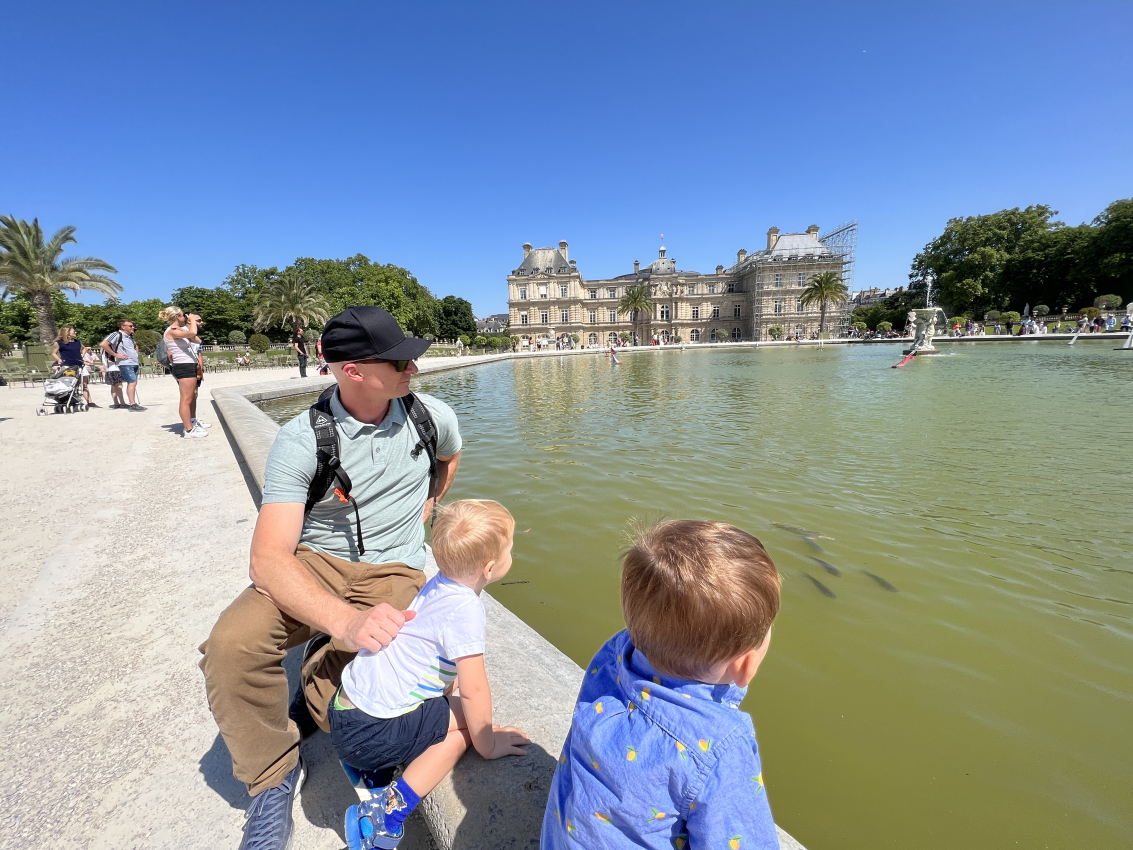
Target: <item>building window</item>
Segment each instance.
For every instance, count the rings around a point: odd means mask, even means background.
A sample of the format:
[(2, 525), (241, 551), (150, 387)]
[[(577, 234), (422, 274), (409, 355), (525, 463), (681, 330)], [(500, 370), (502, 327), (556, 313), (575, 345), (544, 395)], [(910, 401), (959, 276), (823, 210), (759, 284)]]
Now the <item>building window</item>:
[(783, 300), (776, 300), (774, 303), (774, 313), (779, 314), (783, 313)]
[(568, 310), (560, 310), (560, 319), (561, 323), (565, 324), (569, 322), (569, 314)]
[(568, 285), (560, 285), (560, 298), (568, 298)]
[(598, 342), (598, 335), (595, 333), (590, 333), (588, 337), (588, 345), (595, 346)]
[(589, 323), (597, 323), (597, 310), (589, 310)]
[(528, 325), (528, 313), (523, 311), (520, 315), (520, 325)]
[(738, 327), (734, 327), (731, 332), (731, 337), (733, 341), (738, 341), (741, 339), (742, 335), (741, 329)]
[(689, 295), (694, 295), (696, 292), (696, 283), (690, 283), (687, 287), (687, 291)]
[(540, 322), (543, 326), (548, 324), (548, 311), (544, 310), (540, 314)]
[(782, 287), (783, 283), (783, 275), (780, 273), (776, 273), (775, 276), (774, 283), (775, 287)]
[(804, 306), (801, 298), (797, 300), (796, 309), (797, 312), (803, 312)]
[(699, 329), (692, 329), (690, 332), (690, 342), (700, 342), (700, 333)]
[(716, 286), (713, 282), (706, 285), (708, 294), (715, 294), (716, 290)]
[(617, 334), (614, 332), (610, 332), (608, 336), (608, 340), (611, 342), (615, 342), (617, 339)]
[(735, 283), (730, 281), (727, 285), (727, 292), (730, 293), (734, 293), (735, 291)]
[(670, 305), (666, 304), (662, 304), (660, 308), (660, 319), (667, 321), (671, 319), (670, 310)]
[(609, 320), (610, 323), (617, 323), (617, 312), (613, 309), (608, 310)]
[(527, 300), (527, 286), (519, 286), (519, 300)]
[(540, 299), (545, 299), (548, 297), (547, 286), (545, 285), (540, 285), (538, 289), (539, 289), (539, 293)]
[(720, 308), (717, 304), (712, 307), (712, 311), (711, 318), (720, 318)]
[(696, 320), (700, 318), (700, 306), (692, 306), (692, 319)]
[(608, 287), (607, 290), (607, 297), (612, 298), (617, 298), (616, 293), (617, 291), (615, 287)]
[(598, 298), (598, 290), (594, 288), (589, 289), (589, 298), (593, 300)]
[(805, 273), (800, 272), (797, 276), (797, 285), (801, 287), (805, 285)]
[(756, 277), (756, 281), (757, 287), (761, 287), (762, 285), (762, 275), (760, 272)]
[(733, 305), (733, 317), (741, 317), (741, 305), (737, 303)]

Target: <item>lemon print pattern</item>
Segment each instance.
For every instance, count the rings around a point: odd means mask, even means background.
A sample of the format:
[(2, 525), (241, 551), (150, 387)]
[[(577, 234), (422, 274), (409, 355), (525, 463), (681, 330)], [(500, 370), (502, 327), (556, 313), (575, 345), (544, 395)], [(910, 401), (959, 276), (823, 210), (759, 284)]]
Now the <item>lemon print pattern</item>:
[(649, 687), (644, 687), (641, 692), (641, 697), (643, 701), (649, 700), (651, 697), (651, 692)]
[(703, 751), (708, 752), (711, 747), (712, 743), (712, 739), (700, 739), (698, 743), (699, 748)]
[(651, 820), (655, 820), (658, 821), (663, 820), (668, 816), (666, 813), (658, 811), (657, 809), (651, 807)]
[(674, 837), (673, 841), (674, 847), (678, 850), (682, 850), (686, 845), (688, 840), (686, 835), (679, 835)]
[(728, 844), (729, 850), (740, 850), (741, 844), (741, 835), (737, 835), (730, 838)]
[(752, 781), (756, 782), (758, 784), (759, 788), (757, 793), (764, 790), (764, 782), (763, 777), (761, 773), (756, 776), (751, 777)]
[(627, 760), (632, 762), (636, 760), (637, 756), (636, 749), (632, 746), (627, 746), (627, 754), (626, 756)]
[(599, 702), (595, 704), (595, 709), (596, 713), (600, 714), (602, 713), (604, 709), (602, 704), (603, 703)]
[(611, 822), (609, 816), (605, 814), (599, 812), (595, 812), (595, 817), (599, 819), (603, 823), (607, 825), (611, 825)]
[(681, 759), (683, 761), (687, 760), (687, 756), (684, 754), (687, 748), (681, 741), (677, 740), (675, 743), (676, 748)]
[(597, 761), (595, 757), (591, 753), (590, 758), (591, 764), (594, 770), (597, 771), (599, 770), (599, 766)]

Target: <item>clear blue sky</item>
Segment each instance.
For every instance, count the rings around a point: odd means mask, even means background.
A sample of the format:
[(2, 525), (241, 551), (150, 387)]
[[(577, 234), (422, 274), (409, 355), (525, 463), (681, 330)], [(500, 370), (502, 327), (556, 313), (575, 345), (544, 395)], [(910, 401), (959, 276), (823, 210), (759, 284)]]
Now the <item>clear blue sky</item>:
[(284, 266), (297, 256), (344, 257), (357, 253), (410, 268), (434, 293), (466, 296), (479, 316), (505, 309), (505, 275), (521, 261), (521, 244), (551, 245), (564, 238), (587, 279), (622, 274), (655, 257), (660, 232), (680, 268), (707, 271), (763, 244), (769, 225), (791, 232), (859, 219), (858, 285), (904, 284), (911, 258), (950, 218), (1034, 203), (1050, 203), (1069, 224), (1090, 220), (1112, 200), (1133, 195), (1133, 124), (1129, 68), (1133, 5), (1127, 2), (897, 3), (607, 2), (599, 3), (8, 3), (4, 9), (2, 45), (10, 89), (0, 130), (0, 211), (55, 227), (77, 225), (81, 251), (117, 265), (127, 298), (162, 297), (181, 285), (217, 286), (237, 263)]

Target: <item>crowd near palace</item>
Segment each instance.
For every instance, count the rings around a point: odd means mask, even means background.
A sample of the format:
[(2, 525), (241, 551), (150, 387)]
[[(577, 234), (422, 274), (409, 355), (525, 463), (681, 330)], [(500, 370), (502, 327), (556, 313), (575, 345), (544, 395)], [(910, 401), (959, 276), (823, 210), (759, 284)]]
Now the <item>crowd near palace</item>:
[[(805, 232), (780, 234), (778, 227), (768, 229), (766, 249), (749, 254), (741, 248), (732, 267), (717, 266), (712, 273), (679, 270), (663, 245), (656, 260), (643, 267), (635, 260), (633, 272), (608, 279), (586, 280), (568, 253), (568, 242), (560, 241), (557, 248), (536, 248), (524, 243), (522, 264), (507, 276), (510, 331), (528, 344), (541, 347), (576, 335), (584, 346), (606, 345), (625, 334), (638, 336), (638, 343), (698, 343), (723, 338), (740, 341), (768, 339), (768, 329), (779, 325), (787, 334), (808, 337), (819, 332), (819, 305), (804, 306), (800, 300), (805, 285), (815, 275), (830, 270), (841, 277), (846, 260), (845, 254), (820, 242), (818, 225), (811, 225)], [(639, 318), (619, 310), (619, 302), (628, 289), (647, 283), (654, 303), (653, 313)], [(850, 305), (828, 307), (825, 328), (835, 331), (848, 326)]]

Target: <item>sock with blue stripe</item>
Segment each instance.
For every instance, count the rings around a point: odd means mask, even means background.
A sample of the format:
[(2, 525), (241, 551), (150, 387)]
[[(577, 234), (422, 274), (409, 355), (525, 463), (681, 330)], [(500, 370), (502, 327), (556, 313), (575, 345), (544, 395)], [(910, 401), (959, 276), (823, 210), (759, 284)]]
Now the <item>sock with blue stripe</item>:
[(394, 834), (401, 829), (402, 824), (420, 802), (421, 798), (408, 784), (402, 776), (389, 785), (389, 799), (396, 801), (393, 806), (387, 805), (387, 811), (385, 815), (385, 828), (387, 832)]

